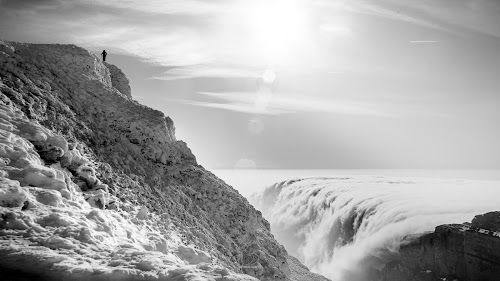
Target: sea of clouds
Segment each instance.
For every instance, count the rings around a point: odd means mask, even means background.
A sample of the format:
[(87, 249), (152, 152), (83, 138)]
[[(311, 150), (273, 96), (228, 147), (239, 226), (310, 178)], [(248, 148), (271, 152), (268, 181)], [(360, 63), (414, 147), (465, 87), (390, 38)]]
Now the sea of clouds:
[(490, 181), (370, 176), (345, 176), (347, 177), (298, 178), (276, 183), (249, 198), (251, 202), (271, 224), (271, 231), (278, 241), (284, 245), (290, 254), (298, 258), (313, 271), (324, 275), (334, 280), (366, 280), (373, 273), (373, 269), (380, 267), (398, 250), (400, 245), (414, 235), (430, 231), (440, 224), (465, 222), (471, 220), (475, 215), (495, 210), (500, 210), (500, 181)]

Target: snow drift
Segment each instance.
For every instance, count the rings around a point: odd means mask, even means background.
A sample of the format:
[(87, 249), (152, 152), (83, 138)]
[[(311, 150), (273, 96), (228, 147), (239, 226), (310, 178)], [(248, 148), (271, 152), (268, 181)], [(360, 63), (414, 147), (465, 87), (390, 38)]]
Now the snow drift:
[(477, 214), (499, 209), (500, 182), (490, 181), (448, 180), (367, 176), (349, 177), (317, 178), (299, 178), (277, 183), (252, 196), (250, 200), (270, 222), (272, 231), (278, 241), (312, 270), (335, 280), (367, 280), (374, 277), (376, 270), (384, 265), (398, 249), (402, 242), (424, 232), (433, 230), (440, 224), (469, 221)]

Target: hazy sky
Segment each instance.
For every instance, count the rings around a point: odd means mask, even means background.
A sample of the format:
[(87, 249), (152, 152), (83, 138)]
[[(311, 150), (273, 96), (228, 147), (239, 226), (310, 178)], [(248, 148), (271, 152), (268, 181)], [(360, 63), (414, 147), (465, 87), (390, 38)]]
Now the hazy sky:
[(99, 54), (104, 48), (108, 53), (108, 61), (120, 67), (129, 77), (135, 99), (172, 117), (177, 127), (177, 138), (187, 142), (201, 164), (209, 168), (251, 167), (270, 168), (500, 168), (500, 0), (228, 0), (73, 0), (0, 0), (0, 39), (44, 43), (74, 43)]

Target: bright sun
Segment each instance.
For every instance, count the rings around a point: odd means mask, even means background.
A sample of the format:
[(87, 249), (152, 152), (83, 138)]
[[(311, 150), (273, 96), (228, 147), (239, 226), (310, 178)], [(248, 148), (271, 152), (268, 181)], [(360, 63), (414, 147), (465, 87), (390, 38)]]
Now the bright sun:
[(250, 32), (249, 37), (252, 47), (257, 53), (259, 57), (268, 61), (268, 63), (276, 63), (291, 53), (293, 49), (300, 45), (301, 40), (305, 40), (306, 22), (305, 12), (301, 7), (299, 1), (289, 0), (269, 0), (265, 1), (253, 1), (245, 10), (245, 20)]

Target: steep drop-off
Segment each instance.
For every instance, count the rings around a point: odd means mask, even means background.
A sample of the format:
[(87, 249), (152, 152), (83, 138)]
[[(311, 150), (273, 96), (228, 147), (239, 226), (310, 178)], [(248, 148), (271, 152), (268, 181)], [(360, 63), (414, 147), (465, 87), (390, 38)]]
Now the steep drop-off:
[[(499, 206), (498, 191), (500, 187), (500, 181), (480, 181), (453, 179), (432, 179), (401, 177), (347, 175), (330, 177), (296, 178), (276, 183), (250, 198), (255, 207), (259, 209), (270, 223), (272, 231), (278, 241), (284, 245), (289, 252), (312, 270), (336, 281), (381, 281), (383, 276), (386, 281), (394, 281), (453, 280), (461, 281), (484, 280), (500, 280), (500, 255), (499, 218), (491, 215), (475, 217), (470, 227), (444, 224), (471, 220), (478, 214), (496, 210)], [(418, 239), (422, 235), (435, 229), (434, 234)], [(430, 279), (419, 279), (422, 272), (427, 274)]]
[(102, 61), (84, 49), (71, 45), (49, 45), (0, 42), (0, 232), (0, 270), (7, 276), (25, 278), (32, 276), (49, 280), (126, 280), (251, 280), (253, 276), (262, 280), (287, 280), (291, 278), (285, 249), (274, 240), (266, 220), (238, 192), (197, 164), (196, 159), (184, 142), (176, 140), (172, 120), (158, 111), (141, 105), (132, 99), (128, 80), (119, 69)]
[(382, 272), (382, 281), (397, 281), (401, 280), (416, 281), (434, 281), (449, 280), (472, 281), (493, 281), (500, 280), (500, 212), (492, 212), (476, 216), (471, 223), (443, 225), (436, 227), (435, 231), (414, 239), (401, 247), (396, 260), (385, 266)]

